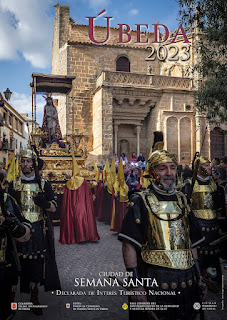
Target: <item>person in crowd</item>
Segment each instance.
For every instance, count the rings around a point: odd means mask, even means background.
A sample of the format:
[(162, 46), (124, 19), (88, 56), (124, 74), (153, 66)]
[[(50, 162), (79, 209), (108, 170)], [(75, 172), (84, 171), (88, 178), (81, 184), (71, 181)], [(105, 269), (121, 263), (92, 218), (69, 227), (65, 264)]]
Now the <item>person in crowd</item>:
[(211, 162), (211, 168), (213, 169), (218, 166), (220, 165), (220, 159), (218, 158), (214, 158)]
[(216, 166), (214, 169), (212, 174), (213, 176), (214, 181), (218, 183), (218, 185), (224, 188), (225, 188), (227, 184), (227, 179), (226, 181), (227, 176), (226, 171), (223, 167), (219, 166)]
[(136, 158), (136, 154), (137, 153), (133, 152), (130, 158), (130, 162), (133, 163), (134, 163), (138, 160)]
[(219, 198), (221, 202), (221, 203), (225, 203), (225, 216), (221, 217), (220, 218), (220, 226), (223, 233), (227, 232), (227, 179), (226, 181), (227, 175), (225, 169), (219, 166), (213, 170), (213, 175), (212, 173), (215, 182), (217, 183), (218, 187)]
[(13, 278), (14, 272), (17, 272), (17, 267), (19, 267), (17, 259), (17, 254), (15, 250), (15, 240), (19, 242), (25, 242), (29, 240), (30, 236), (31, 225), (21, 214), (19, 210), (13, 210), (16, 208), (13, 203), (10, 196), (4, 193), (3, 186), (5, 177), (4, 177), (3, 173), (0, 173), (0, 181), (1, 185), (0, 190), (0, 319), (2, 320), (11, 319), (14, 315), (11, 308), (12, 290)]
[[(159, 149), (154, 151), (148, 160), (151, 185), (144, 191), (135, 193), (131, 196), (128, 207), (119, 236), (119, 240), (122, 241), (122, 249), (125, 266), (127, 270), (131, 274), (130, 278), (132, 295), (130, 295), (130, 301), (144, 303), (148, 302), (157, 305), (178, 305), (177, 309), (170, 307), (165, 310), (156, 310), (153, 313), (141, 310), (130, 309), (129, 314), (129, 319), (137, 320), (154, 319), (154, 313), (159, 320), (169, 319), (173, 320), (178, 319), (191, 320), (195, 318), (195, 311), (192, 305), (199, 300), (199, 296), (198, 285), (203, 291), (205, 288), (200, 271), (197, 256), (197, 245), (204, 241), (197, 219), (194, 216), (188, 204), (186, 196), (182, 193), (175, 190), (177, 171), (177, 158), (178, 157), (164, 150)], [(157, 284), (143, 281), (148, 278), (157, 280)], [(167, 291), (174, 292), (168, 296)], [(155, 294), (148, 294), (153, 291)]]
[[(50, 183), (39, 177), (38, 157), (35, 151), (29, 149), (21, 152), (20, 156), (21, 176), (10, 182), (8, 193), (15, 199), (19, 206), (23, 217), (31, 223), (32, 227), (31, 237), (28, 242), (17, 244), (17, 249), (20, 259), (21, 266), (20, 281), (21, 292), (31, 293), (31, 302), (36, 306), (40, 305), (38, 298), (39, 286), (44, 285), (46, 291), (60, 289), (60, 284), (57, 267), (55, 259), (54, 246), (54, 240), (52, 230), (51, 223), (48, 217), (48, 212), (55, 212), (57, 205), (57, 198), (52, 189)], [(34, 307), (32, 310), (35, 315), (42, 315), (42, 308)]]
[[(192, 209), (194, 214), (198, 220), (202, 233), (205, 238), (205, 240), (199, 248), (199, 260), (203, 272), (205, 275), (209, 267), (215, 268), (217, 272), (216, 280), (221, 280), (221, 271), (219, 258), (216, 249), (210, 245), (211, 242), (219, 238), (219, 229), (220, 227), (218, 218), (225, 216), (225, 204), (222, 196), (221, 198), (216, 184), (211, 174), (211, 167), (209, 159), (203, 156), (198, 156), (194, 161), (194, 170), (198, 170), (195, 182), (192, 182), (192, 179), (187, 179), (182, 190), (192, 199)], [(217, 292), (216, 287), (207, 279), (207, 286), (210, 291)]]
[(220, 166), (226, 170), (227, 172), (227, 156), (223, 156), (225, 157), (221, 158), (220, 162)]
[(127, 186), (128, 184), (129, 190), (130, 191), (131, 191), (135, 190), (138, 183), (138, 182), (133, 174), (134, 173), (130, 173), (126, 182)]
[(7, 171), (5, 169), (4, 163), (0, 163), (0, 173), (2, 173), (5, 178), (7, 174)]
[(59, 240), (61, 244), (70, 244), (79, 243), (87, 241), (97, 242), (100, 238), (98, 234), (96, 222), (93, 202), (93, 198), (90, 186), (85, 178), (81, 176), (79, 167), (73, 154), (72, 156), (72, 175), (71, 179), (67, 182), (65, 186), (61, 208), (60, 231), (60, 238)]
[(115, 156), (115, 166), (118, 167), (119, 165), (119, 159), (116, 153)]
[(141, 174), (140, 173), (140, 168), (139, 167), (135, 167), (133, 170), (133, 174), (137, 182), (138, 181), (139, 182)]
[(127, 181), (129, 177), (129, 174), (132, 173), (131, 170), (131, 166), (128, 164), (126, 164), (126, 166), (125, 164), (123, 168), (124, 172), (125, 181)]
[(191, 178), (192, 176), (192, 171), (189, 167), (188, 165), (185, 165), (183, 169), (182, 177), (183, 179), (184, 180), (188, 178)]
[(121, 156), (123, 164), (123, 166), (127, 164), (128, 164), (128, 160), (124, 152), (123, 154), (122, 152)]
[(137, 157), (137, 162), (145, 162), (145, 157), (144, 157), (142, 152), (140, 152), (138, 159)]

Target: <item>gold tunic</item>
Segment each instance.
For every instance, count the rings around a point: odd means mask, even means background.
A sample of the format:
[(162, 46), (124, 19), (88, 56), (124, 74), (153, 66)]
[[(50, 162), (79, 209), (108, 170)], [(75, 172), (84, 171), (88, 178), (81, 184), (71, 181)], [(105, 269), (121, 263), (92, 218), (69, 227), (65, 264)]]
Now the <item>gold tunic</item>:
[(214, 219), (218, 216), (217, 215), (215, 208), (214, 196), (216, 191), (217, 191), (217, 187), (214, 181), (212, 180), (211, 180), (209, 185), (199, 185), (198, 181), (196, 181), (193, 189), (192, 198), (192, 209), (196, 217), (201, 219), (210, 220)]
[[(143, 193), (140, 193), (143, 199), (149, 214), (149, 222), (147, 236), (147, 242), (142, 247), (141, 254), (143, 260), (147, 263), (154, 265), (176, 269), (188, 269), (194, 265), (191, 249), (191, 244), (189, 236), (188, 215), (189, 209), (186, 198), (183, 194), (184, 204), (182, 202), (181, 198), (177, 192), (178, 201), (159, 201), (154, 194), (150, 193), (147, 198), (150, 205), (147, 204)], [(183, 208), (185, 208), (185, 215), (174, 221), (169, 221), (169, 219), (177, 218), (182, 212)], [(152, 212), (153, 212), (163, 220), (159, 220)]]
[[(21, 205), (22, 213), (21, 213), (23, 217), (32, 223), (39, 221), (43, 219), (43, 209), (38, 206), (34, 203), (34, 198), (38, 193), (40, 191), (39, 186), (37, 183), (23, 183), (21, 182), (21, 178), (19, 178), (13, 181), (15, 191), (20, 191), (21, 195)], [(43, 178), (41, 181), (42, 189), (44, 188), (45, 181)]]

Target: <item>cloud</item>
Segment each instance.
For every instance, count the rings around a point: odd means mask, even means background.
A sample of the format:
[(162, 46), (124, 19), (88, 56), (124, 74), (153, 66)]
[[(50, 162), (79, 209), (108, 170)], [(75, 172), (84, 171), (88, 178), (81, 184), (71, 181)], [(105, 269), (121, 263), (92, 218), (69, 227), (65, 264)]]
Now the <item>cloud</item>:
[[(9, 102), (12, 107), (19, 113), (28, 113), (28, 115), (31, 119), (32, 117), (32, 99), (31, 95), (26, 94), (22, 93), (14, 92), (13, 93)], [(36, 104), (36, 115), (37, 121), (41, 126), (42, 124), (43, 112), (45, 103), (46, 103), (44, 99), (41, 95), (37, 95)]]
[(95, 9), (100, 8), (104, 9), (112, 2), (109, 0), (86, 0), (84, 1), (88, 2), (90, 8)]
[(31, 63), (34, 67), (45, 68), (49, 66), (51, 61), (51, 52), (54, 16), (50, 17), (47, 13), (49, 6), (54, 4), (52, 0), (5, 0), (0, 0), (0, 37), (1, 41), (0, 52), (0, 60), (11, 60), (20, 59), (21, 54), (24, 58), (24, 59)]
[(129, 12), (130, 15), (134, 15), (133, 16), (138, 14), (139, 12), (139, 10), (137, 9), (131, 9)]

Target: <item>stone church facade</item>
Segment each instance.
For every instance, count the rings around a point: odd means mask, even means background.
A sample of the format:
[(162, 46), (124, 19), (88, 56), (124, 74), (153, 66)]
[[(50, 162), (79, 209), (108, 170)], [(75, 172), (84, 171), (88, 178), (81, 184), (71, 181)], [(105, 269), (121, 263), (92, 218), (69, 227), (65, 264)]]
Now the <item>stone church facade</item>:
[[(211, 157), (216, 156), (220, 157), (227, 154), (227, 140), (226, 136), (221, 128), (210, 127), (204, 116), (197, 114), (194, 109), (194, 96), (195, 82), (191, 76), (191, 72), (196, 56), (193, 50), (193, 38), (188, 37), (192, 45), (185, 44), (183, 37), (178, 36), (174, 44), (167, 40), (160, 49), (158, 45), (153, 45), (154, 33), (141, 34), (141, 41), (148, 37), (148, 43), (137, 43), (137, 36), (136, 31), (131, 31), (132, 41), (124, 44), (119, 43), (119, 30), (115, 28), (110, 28), (110, 38), (105, 44), (93, 44), (89, 38), (88, 26), (75, 24), (69, 13), (69, 7), (57, 4), (56, 8), (52, 49), (52, 74), (71, 75), (76, 77), (73, 83), (73, 90), (69, 96), (58, 96), (59, 119), (63, 135), (69, 135), (76, 129), (85, 134), (83, 143), (88, 146), (88, 150), (92, 155), (104, 157), (111, 156), (115, 153), (119, 156), (123, 151), (129, 158), (132, 152), (142, 152), (147, 158), (153, 142), (153, 131), (163, 131), (164, 135), (165, 148), (178, 155), (179, 162), (189, 164), (195, 152), (202, 150), (202, 154)], [(107, 28), (96, 26), (94, 30), (94, 37), (100, 42), (106, 38)], [(155, 49), (155, 54), (151, 55), (151, 48), (145, 48), (152, 45)], [(167, 51), (169, 59), (165, 57)]]

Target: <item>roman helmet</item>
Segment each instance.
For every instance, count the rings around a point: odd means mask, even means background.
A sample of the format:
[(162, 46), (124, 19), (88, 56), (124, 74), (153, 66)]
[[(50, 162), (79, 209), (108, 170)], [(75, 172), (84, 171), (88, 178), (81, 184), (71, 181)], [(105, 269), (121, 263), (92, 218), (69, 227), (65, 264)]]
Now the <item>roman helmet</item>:
[(23, 157), (24, 158), (29, 158), (33, 160), (34, 162), (35, 160), (35, 165), (38, 166), (38, 158), (36, 152), (30, 149), (26, 149), (28, 150), (24, 150), (20, 153), (19, 157), (20, 163)]
[(198, 153), (196, 153), (196, 156), (193, 162), (193, 168), (197, 167), (196, 166), (197, 161), (199, 161), (199, 163), (198, 167), (203, 175), (205, 176), (209, 176), (208, 172), (207, 171), (202, 165), (209, 162), (210, 163), (211, 161), (207, 158), (209, 157), (202, 156)]
[(169, 162), (174, 162), (177, 166), (177, 156), (163, 149), (164, 144), (163, 140), (163, 136), (162, 132), (154, 132), (154, 141), (150, 154), (148, 158), (148, 166), (150, 178), (158, 187), (158, 188), (162, 189), (163, 187), (161, 183), (160, 182), (160, 176), (156, 173), (155, 168), (158, 164)]

